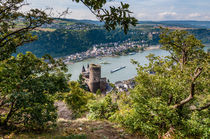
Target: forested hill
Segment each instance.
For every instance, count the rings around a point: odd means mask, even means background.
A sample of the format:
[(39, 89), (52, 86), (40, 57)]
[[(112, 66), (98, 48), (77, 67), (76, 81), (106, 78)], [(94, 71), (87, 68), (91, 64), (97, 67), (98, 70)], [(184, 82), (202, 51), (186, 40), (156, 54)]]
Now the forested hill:
[[(159, 37), (158, 37), (160, 30), (156, 27), (161, 26), (165, 26), (174, 29), (183, 29), (188, 30), (192, 33), (196, 35), (197, 38), (202, 40), (204, 44), (210, 42), (210, 31), (208, 28), (198, 27), (205, 24), (202, 22), (195, 21), (200, 26), (189, 25), (186, 25), (190, 23), (186, 20), (186, 24), (183, 20), (181, 23), (177, 21), (168, 21), (158, 22), (146, 21), (142, 22), (135, 27), (132, 27), (126, 36), (119, 28), (110, 32), (106, 31), (103, 27), (103, 23), (97, 21), (85, 20), (63, 19), (55, 19), (51, 25), (46, 25), (32, 33), (38, 36), (38, 40), (20, 47), (16, 52), (21, 52), (25, 53), (27, 51), (31, 51), (39, 57), (43, 56), (45, 54), (49, 54), (55, 57), (60, 57), (68, 55), (79, 52), (85, 51), (92, 47), (95, 44), (102, 44), (114, 42), (133, 41), (137, 41), (148, 44), (158, 44)], [(207, 21), (205, 25), (210, 27), (210, 22)], [(150, 38), (148, 34), (152, 34), (152, 39)]]
[[(52, 55), (54, 57), (60, 57), (79, 52), (85, 51), (92, 47), (93, 45), (98, 44), (106, 44), (114, 42), (118, 42), (119, 43), (127, 40), (134, 41), (139, 41), (144, 40), (148, 41), (143, 43), (157, 44), (158, 42), (158, 35), (153, 35), (153, 39), (152, 41), (148, 39), (148, 34), (143, 32), (139, 30), (131, 30), (126, 36), (122, 30), (117, 30), (109, 32), (104, 29), (78, 30), (56, 29), (58, 30), (52, 31), (54, 32), (45, 31), (33, 32), (38, 36), (38, 40), (31, 43), (25, 45), (19, 48), (18, 51), (19, 52), (31, 51), (39, 57), (47, 53), (48, 54)], [(113, 45), (107, 45), (111, 47)]]

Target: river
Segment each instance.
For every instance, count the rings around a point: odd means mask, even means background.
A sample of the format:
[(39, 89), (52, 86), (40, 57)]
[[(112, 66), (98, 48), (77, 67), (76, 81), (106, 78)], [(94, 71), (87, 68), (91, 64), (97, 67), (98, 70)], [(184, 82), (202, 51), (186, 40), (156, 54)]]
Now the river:
[[(100, 59), (94, 58), (88, 59), (83, 61), (68, 65), (69, 73), (72, 73), (71, 80), (77, 80), (82, 69), (83, 64), (86, 68), (87, 66), (87, 64), (91, 64), (92, 63), (101, 65), (102, 71), (102, 77), (105, 77), (110, 80), (109, 81), (113, 83), (117, 81), (127, 80), (132, 78), (136, 76), (137, 74), (136, 68), (137, 66), (132, 64), (131, 61), (131, 59), (133, 59), (137, 61), (142, 65), (148, 64), (148, 60), (145, 57), (151, 53), (156, 55), (157, 56), (166, 56), (170, 54), (166, 51), (159, 49), (155, 49), (153, 50), (149, 50), (138, 53), (134, 54), (136, 55), (132, 55), (113, 57), (103, 57)], [(126, 66), (127, 67), (123, 69), (113, 73), (109, 73), (111, 72), (109, 71), (117, 68), (122, 66)], [(105, 61), (111, 63), (109, 64), (101, 64), (99, 63)], [(210, 44), (206, 44), (207, 47), (203, 48), (206, 50), (208, 49), (206, 48), (210, 48)]]

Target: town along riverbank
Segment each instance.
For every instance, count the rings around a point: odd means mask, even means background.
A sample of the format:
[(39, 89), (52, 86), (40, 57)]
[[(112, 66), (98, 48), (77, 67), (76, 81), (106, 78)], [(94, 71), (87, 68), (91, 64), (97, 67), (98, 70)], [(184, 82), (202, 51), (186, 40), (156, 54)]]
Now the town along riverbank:
[(108, 47), (109, 46), (102, 47), (98, 47), (94, 46), (94, 47), (84, 52), (74, 54), (64, 57), (63, 56), (63, 60), (66, 64), (82, 61), (89, 58), (101, 57), (114, 56), (128, 55), (132, 53), (139, 52), (141, 52), (149, 46), (145, 44), (143, 45), (136, 44), (135, 42), (126, 42), (128, 43), (124, 43), (118, 46)]

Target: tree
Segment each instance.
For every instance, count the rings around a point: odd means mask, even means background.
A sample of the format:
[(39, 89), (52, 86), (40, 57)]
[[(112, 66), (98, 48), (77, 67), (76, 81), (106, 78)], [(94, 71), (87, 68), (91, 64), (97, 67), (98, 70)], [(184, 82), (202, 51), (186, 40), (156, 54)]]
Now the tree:
[[(1, 110), (0, 117), (0, 125), (8, 126), (12, 124), (15, 125), (23, 125), (30, 128), (34, 129), (43, 128), (49, 125), (49, 122), (55, 123), (56, 117), (56, 109), (54, 106), (54, 102), (53, 95), (58, 91), (62, 92), (67, 89), (67, 82), (68, 78), (61, 71), (65, 69), (65, 67), (61, 61), (56, 62), (52, 59), (46, 57), (47, 59), (40, 59), (36, 58), (33, 54), (29, 53), (25, 55), (19, 54), (16, 58), (11, 56), (15, 51), (16, 53), (16, 48), (24, 44), (32, 41), (36, 39), (36, 36), (31, 35), (31, 31), (38, 27), (39, 27), (46, 23), (50, 23), (52, 21), (45, 12), (37, 9), (32, 9), (26, 13), (20, 12), (20, 8), (28, 4), (21, 0), (1, 0), (0, 3), (0, 107), (3, 112)], [(47, 60), (51, 63), (51, 67), (44, 61)], [(20, 19), (23, 25), (19, 25), (19, 21)]]
[[(0, 125), (23, 125), (28, 128), (33, 129), (41, 129), (47, 127), (47, 125), (52, 125), (48, 123), (50, 122), (54, 125), (57, 117), (56, 108), (54, 105), (55, 95), (58, 92), (64, 92), (69, 91), (67, 81), (70, 79), (64, 74), (63, 70), (65, 70), (65, 66), (60, 63), (46, 57), (41, 59), (35, 57), (32, 53), (28, 52), (26, 55), (20, 54), (16, 57), (12, 57), (8, 59), (1, 62), (0, 65), (0, 109), (4, 111), (0, 116)], [(51, 65), (50, 67), (45, 61), (47, 60), (50, 61)]]
[(82, 75), (81, 73), (79, 76), (79, 79), (77, 81), (79, 84), (81, 89), (83, 89), (87, 91), (89, 90), (88, 86), (85, 84), (85, 80)]
[(93, 100), (89, 101), (89, 103), (87, 104), (89, 111), (88, 118), (97, 120), (98, 119), (108, 119), (118, 110), (118, 106), (117, 103), (113, 102), (112, 99), (111, 95), (109, 94), (107, 95), (103, 98), (99, 100)]
[[(126, 102), (123, 109), (114, 115), (119, 122), (133, 131), (137, 131), (145, 134), (151, 137), (175, 135), (182, 136), (197, 136), (206, 138), (210, 135), (208, 126), (210, 121), (209, 117), (210, 95), (210, 89), (209, 85), (210, 81), (209, 66), (209, 54), (204, 52), (202, 43), (193, 36), (185, 31), (174, 31), (164, 30), (160, 36), (161, 39), (162, 49), (169, 51), (170, 55), (163, 58), (152, 55), (148, 55), (149, 63), (147, 66), (142, 66), (138, 64), (138, 75), (136, 78), (136, 82), (137, 86), (131, 91), (131, 96), (128, 98), (130, 103)], [(150, 74), (151, 72), (155, 74)]]
[[(26, 13), (20, 12), (20, 9), (24, 6), (28, 4), (23, 1), (25, 0), (1, 0), (0, 3), (0, 61), (1, 61), (10, 57), (12, 53), (16, 53), (16, 48), (23, 45), (24, 44), (35, 40), (38, 37), (31, 35), (31, 31), (38, 27), (40, 27), (44, 24), (49, 23), (51, 23), (52, 19), (48, 17), (48, 16), (44, 11), (37, 9), (32, 9)], [(19, 25), (19, 20), (21, 20), (23, 24), (24, 25)]]
[(67, 104), (69, 108), (73, 111), (74, 118), (80, 117), (83, 113), (87, 111), (87, 109), (88, 109), (86, 105), (87, 105), (88, 101), (92, 99), (95, 99), (94, 95), (91, 93), (87, 92), (83, 89), (81, 88), (79, 83), (74, 81), (71, 81), (69, 84), (71, 90), (70, 91), (70, 92), (64, 94), (64, 100)]

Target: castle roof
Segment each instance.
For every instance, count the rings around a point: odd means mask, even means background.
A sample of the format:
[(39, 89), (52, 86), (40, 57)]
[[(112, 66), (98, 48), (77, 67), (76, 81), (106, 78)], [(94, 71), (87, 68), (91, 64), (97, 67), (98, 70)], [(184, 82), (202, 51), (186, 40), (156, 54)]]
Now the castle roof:
[(82, 72), (86, 72), (84, 65), (83, 64), (82, 71)]

